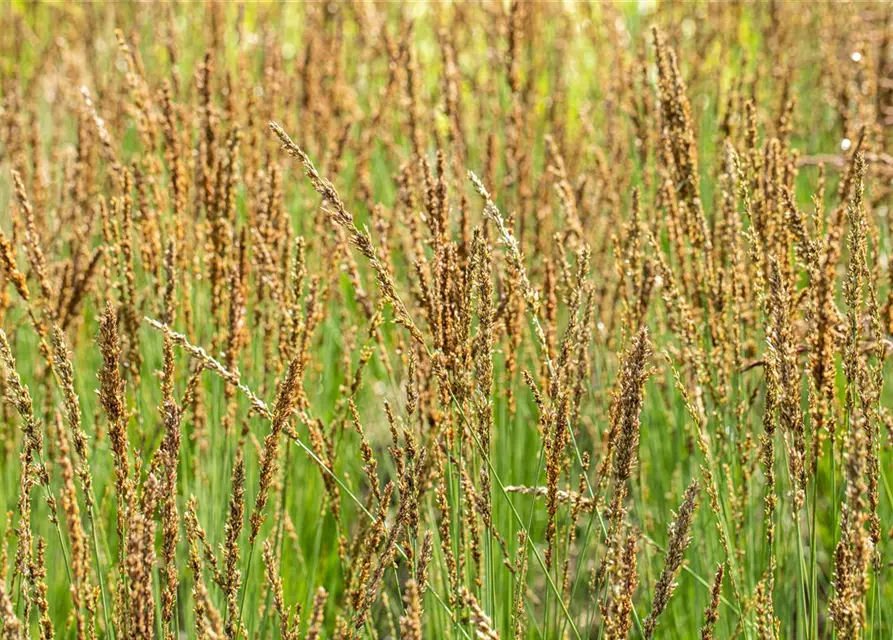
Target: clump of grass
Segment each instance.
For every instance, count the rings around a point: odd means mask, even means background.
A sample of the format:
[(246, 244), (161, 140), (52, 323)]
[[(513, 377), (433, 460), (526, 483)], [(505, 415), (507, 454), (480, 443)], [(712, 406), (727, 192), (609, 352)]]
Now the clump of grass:
[(533, 3), (504, 3), (181, 5), (9, 5), (0, 46), (0, 293), (0, 495), (9, 514), (0, 545), (0, 637), (257, 639), (488, 638), (872, 638), (890, 635), (887, 543), (891, 420), (886, 382), (893, 313), (890, 132), (893, 128), (893, 33), (887, 4)]

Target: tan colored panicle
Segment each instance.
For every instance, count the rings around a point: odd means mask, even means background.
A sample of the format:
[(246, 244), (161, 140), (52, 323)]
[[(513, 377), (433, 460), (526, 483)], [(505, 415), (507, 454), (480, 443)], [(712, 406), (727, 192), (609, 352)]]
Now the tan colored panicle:
[[(216, 359), (209, 355), (205, 349), (190, 343), (184, 334), (175, 331), (165, 324), (153, 319), (146, 317), (146, 321), (150, 326), (166, 335), (177, 345), (186, 351), (197, 360), (206, 368), (213, 371), (229, 384), (236, 386), (248, 399), (251, 404), (253, 410), (268, 419), (272, 419), (272, 413), (265, 402), (256, 395), (251, 389), (241, 382), (239, 373), (228, 369)], [(120, 357), (120, 350), (117, 356)]]
[(444, 455), (439, 449), (435, 449), (435, 457), (438, 480), (435, 490), (435, 498), (441, 518), (439, 531), (441, 543), (441, 550), (444, 555), (449, 585), (448, 600), (452, 608), (457, 603), (459, 583), (457, 561), (453, 551), (452, 534), (452, 512), (447, 493), (447, 484)]
[(697, 506), (697, 500), (700, 489), (697, 481), (693, 481), (686, 490), (683, 502), (676, 517), (669, 528), (669, 538), (662, 572), (656, 584), (650, 612), (643, 624), (645, 638), (652, 638), (659, 617), (666, 607), (675, 588), (675, 580), (682, 564), (684, 553), (691, 541), (691, 528)]
[(280, 619), (280, 632), (282, 640), (297, 640), (299, 636), (300, 616), (298, 611), (290, 610), (285, 603), (283, 591), (283, 584), (273, 544), (270, 540), (264, 543), (263, 559), (265, 563), (268, 585), (271, 591), (275, 609)]
[(112, 208), (116, 219), (120, 217), (120, 227), (119, 250), (121, 257), (119, 265), (121, 282), (123, 327), (126, 340), (124, 344), (129, 374), (135, 385), (139, 386), (142, 357), (139, 342), (139, 320), (135, 264), (133, 247), (134, 237), (133, 203), (131, 194), (132, 184), (131, 172), (124, 170), (122, 181), (122, 196), (112, 199)]
[(638, 581), (637, 570), (637, 538), (635, 534), (630, 534), (621, 548), (615, 550), (619, 555), (613, 563), (608, 589), (608, 603), (602, 606), (603, 614), (603, 626), (605, 637), (611, 640), (622, 640), (628, 637), (632, 624), (633, 600)]
[(523, 637), (526, 629), (526, 619), (525, 594), (527, 587), (526, 579), (528, 566), (527, 545), (527, 533), (523, 530), (518, 533), (518, 551), (514, 566), (514, 579), (512, 605), (512, 621), (513, 639), (519, 640)]
[(773, 256), (770, 260), (770, 295), (769, 299), (770, 321), (767, 334), (769, 352), (768, 359), (778, 391), (777, 406), (779, 423), (792, 444), (788, 448), (789, 473), (794, 490), (793, 502), (794, 514), (796, 518), (805, 501), (806, 469), (806, 438), (801, 407), (801, 372), (796, 358), (792, 325), (791, 286), (786, 280), (777, 260)]
[(722, 587), (725, 565), (719, 564), (715, 573), (713, 584), (711, 590), (711, 599), (704, 611), (704, 623), (701, 629), (700, 634), (701, 640), (712, 640), (714, 637), (714, 629), (719, 617), (719, 607), (722, 591)]
[(128, 578), (127, 582), (129, 610), (126, 618), (129, 631), (135, 637), (151, 637), (155, 632), (155, 608), (153, 572), (156, 561), (155, 544), (156, 522), (153, 516), (161, 497), (162, 483), (151, 468), (142, 486), (142, 490), (138, 500), (134, 498), (128, 516), (128, 524), (123, 563)]
[(74, 447), (80, 461), (78, 475), (81, 481), (88, 511), (92, 511), (92, 477), (89, 464), (89, 454), (87, 444), (87, 435), (82, 425), (79, 399), (74, 386), (74, 370), (71, 359), (71, 353), (66, 344), (65, 337), (61, 329), (55, 323), (52, 328), (52, 342), (54, 354), (54, 371), (62, 391), (66, 420), (74, 442)]
[(47, 270), (46, 259), (41, 246), (41, 241), (37, 231), (34, 211), (27, 195), (21, 174), (13, 169), (12, 174), (17, 202), (23, 213), (24, 218), (25, 242), (28, 258), (32, 271), (38, 282), (43, 302), (49, 308), (53, 303), (54, 297)]
[(349, 410), (357, 433), (360, 438), (360, 450), (362, 459), (364, 464), (363, 469), (372, 494), (380, 504), (382, 498), (377, 471), (377, 461), (373, 451), (365, 435), (359, 414), (353, 399), (349, 399), (348, 404)]
[[(223, 623), (220, 615), (213, 603), (203, 577), (203, 565), (199, 550), (200, 545), (208, 546), (204, 539), (204, 532), (198, 523), (196, 498), (192, 496), (187, 505), (184, 519), (186, 527), (186, 535), (189, 545), (189, 565), (193, 574), (193, 585), (192, 589), (193, 603), (193, 610), (195, 618), (195, 630), (197, 638), (204, 639), (220, 638), (224, 637)], [(217, 567), (211, 566), (216, 578)]]
[(120, 370), (121, 351), (116, 312), (109, 301), (100, 318), (100, 328), (98, 341), (103, 360), (98, 376), (100, 385), (99, 400), (109, 421), (109, 437), (115, 470), (115, 484), (117, 495), (117, 519), (119, 536), (123, 539), (133, 489), (130, 475), (129, 448), (127, 429), (127, 412), (124, 391), (124, 384)]
[[(34, 535), (32, 528), (31, 492), (36, 482), (33, 469), (34, 463), (34, 454), (29, 448), (25, 448), (19, 456), (21, 471), (19, 477), (19, 487), (16, 508), (18, 513), (16, 550), (14, 564), (14, 574), (21, 576), (20, 580), (21, 584), (20, 597), (23, 604), (23, 619), (28, 621), (32, 605), (32, 600), (30, 595), (29, 588), (25, 588), (23, 581), (28, 579), (30, 566), (33, 562), (33, 550)], [(74, 486), (71, 482), (71, 497), (74, 497)]]
[(276, 401), (272, 412), (270, 432), (265, 438), (263, 451), (260, 464), (259, 486), (254, 508), (250, 520), (251, 525), (249, 541), (253, 545), (264, 519), (264, 509), (267, 501), (269, 490), (278, 462), (280, 442), (280, 436), (290, 418), (295, 405), (300, 385), (300, 379), (303, 373), (303, 365), (300, 358), (296, 356), (289, 365), (284, 378), (280, 384)]
[(617, 418), (617, 432), (611, 469), (613, 488), (613, 499), (609, 516), (614, 530), (618, 530), (624, 511), (623, 503), (629, 491), (628, 483), (637, 458), (640, 433), (640, 414), (643, 403), (643, 389), (646, 378), (651, 374), (648, 362), (651, 352), (650, 342), (647, 328), (643, 327), (633, 339), (630, 346), (624, 355), (618, 385), (618, 393), (614, 400)]
[(40, 640), (53, 640), (55, 633), (49, 609), (47, 578), (46, 559), (46, 541), (42, 538), (38, 538), (37, 547), (33, 564), (31, 568), (31, 574), (35, 592), (34, 599), (39, 615), (39, 626)]
[[(673, 162), (668, 168), (672, 175), (682, 201), (689, 209), (688, 213), (698, 220), (704, 219), (699, 195), (700, 179), (698, 168), (697, 146), (692, 123), (691, 109), (686, 93), (686, 88), (677, 64), (675, 52), (667, 46), (656, 26), (651, 28), (657, 59), (659, 96), (660, 100), (662, 133), (662, 143), (665, 149), (664, 156)], [(696, 231), (691, 239), (698, 244), (699, 239)]]
[(231, 495), (229, 503), (229, 511), (225, 527), (225, 537), (223, 545), (224, 566), (222, 571), (223, 583), (223, 588), (226, 598), (226, 632), (228, 638), (236, 638), (238, 632), (239, 606), (238, 595), (241, 584), (241, 573), (238, 568), (240, 554), (239, 541), (243, 526), (245, 503), (245, 470), (241, 449), (236, 458), (233, 469)]
[(63, 481), (63, 488), (60, 498), (68, 529), (71, 548), (71, 567), (73, 583), (71, 589), (73, 602), (76, 612), (77, 624), (81, 631), (86, 628), (87, 622), (84, 615), (84, 611), (93, 592), (89, 580), (90, 565), (87, 539), (82, 520), (74, 482), (74, 468), (67, 435), (61, 424), (61, 419), (57, 419), (56, 428), (56, 436), (59, 448), (59, 464)]
[(423, 636), (422, 633), (423, 625), (422, 621), (423, 609), (423, 603), (420, 596), (418, 584), (414, 578), (409, 578), (404, 585), (404, 596), (405, 614), (399, 618), (400, 630), (400, 640), (421, 640)]
[(25, 274), (18, 269), (14, 246), (7, 236), (0, 230), (0, 258), (6, 278), (10, 281), (24, 302), (29, 302), (31, 298), (30, 292)]
[(310, 620), (310, 625), (307, 632), (306, 640), (317, 640), (320, 636), (322, 629), (322, 625), (324, 621), (326, 604), (329, 595), (323, 587), (319, 587), (314, 597), (312, 610)]
[(16, 614), (14, 603), (7, 592), (4, 584), (0, 584), (0, 622), (2, 622), (2, 630), (4, 640), (23, 640), (25, 636), (22, 628), (22, 624)]
[[(767, 369), (766, 395), (763, 419), (763, 432), (760, 437), (760, 459), (765, 477), (764, 516), (767, 544), (771, 547), (775, 539), (775, 511), (778, 501), (778, 496), (776, 491), (775, 466), (775, 435), (776, 431), (774, 413), (777, 407), (780, 394), (778, 382), (774, 373), (774, 368)], [(767, 588), (772, 586), (768, 583)]]
[(301, 162), (312, 185), (324, 200), (324, 205), (333, 207), (328, 212), (332, 220), (348, 232), (351, 244), (367, 258), (375, 271), (380, 289), (384, 298), (393, 305), (397, 322), (405, 327), (419, 344), (425, 345), (424, 337), (413, 321), (405, 305), (397, 292), (393, 277), (381, 262), (368, 230), (361, 231), (356, 225), (354, 218), (346, 209), (333, 185), (319, 174), (308, 156), (301, 148), (297, 146), (278, 124), (271, 122), (269, 126), (279, 139), (287, 153)]
[(16, 361), (12, 353), (5, 331), (0, 328), (0, 357), (3, 367), (3, 387), (6, 401), (15, 407), (24, 422), (23, 429), (26, 442), (26, 448), (38, 456), (43, 447), (43, 435), (39, 427), (39, 422), (35, 415), (31, 396), (28, 387), (24, 385), (16, 369)]
[(772, 596), (774, 579), (770, 571), (763, 575), (755, 590), (753, 607), (756, 619), (755, 629), (757, 637), (761, 640), (777, 640), (781, 637), (779, 633), (780, 622), (776, 616)]
[[(177, 504), (178, 482), (178, 470), (180, 459), (181, 427), (182, 411), (174, 399), (174, 354), (172, 341), (165, 335), (163, 347), (162, 390), (162, 405), (159, 407), (165, 432), (161, 447), (161, 454), (164, 471), (165, 494), (161, 505), (163, 552), (165, 567), (165, 582), (162, 597), (162, 617), (166, 637), (170, 638), (174, 634), (170, 627), (173, 619), (179, 579), (176, 561), (180, 522)], [(165, 257), (166, 286), (164, 299), (165, 315), (169, 320), (173, 320), (175, 305), (174, 297), (175, 263), (173, 242), (169, 242)]]
[(471, 625), (475, 632), (476, 636), (482, 640), (499, 640), (499, 635), (490, 617), (482, 608), (473, 594), (464, 587), (460, 591), (462, 600), (467, 603), (470, 610)]

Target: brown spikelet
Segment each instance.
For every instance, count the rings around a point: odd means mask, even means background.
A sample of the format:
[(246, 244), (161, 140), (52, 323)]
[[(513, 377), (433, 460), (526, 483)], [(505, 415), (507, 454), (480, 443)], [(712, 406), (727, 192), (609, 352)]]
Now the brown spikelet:
[(238, 595), (241, 584), (241, 573), (238, 568), (240, 553), (239, 540), (243, 526), (245, 502), (244, 498), (245, 490), (245, 474), (243, 457), (240, 450), (235, 461), (232, 474), (232, 485), (228, 516), (225, 527), (225, 537), (223, 545), (223, 555), (224, 559), (222, 572), (223, 588), (226, 598), (226, 633), (228, 638), (234, 639), (240, 631), (237, 627), (239, 615), (239, 606)]
[(14, 247), (7, 236), (0, 231), (0, 258), (6, 278), (12, 283), (23, 301), (27, 303), (31, 298), (25, 275), (19, 270), (17, 265)]
[[(180, 522), (177, 504), (178, 484), (178, 469), (180, 462), (180, 445), (181, 441), (180, 420), (183, 414), (173, 398), (174, 376), (173, 344), (166, 336), (163, 349), (162, 392), (163, 397), (160, 411), (165, 431), (160, 453), (164, 470), (164, 481), (165, 491), (161, 507), (163, 550), (163, 557), (165, 565), (165, 580), (162, 598), (162, 619), (166, 636), (173, 640), (173, 632), (170, 628), (173, 621), (178, 585), (178, 571), (176, 561)], [(169, 282), (173, 279), (173, 253), (169, 250), (166, 265)], [(173, 312), (172, 303), (169, 301), (167, 315), (172, 316)]]
[[(186, 527), (186, 535), (189, 545), (189, 565), (193, 574), (193, 582), (192, 593), (194, 602), (195, 630), (198, 638), (220, 638), (224, 636), (223, 623), (219, 614), (212, 601), (203, 577), (203, 565), (200, 553), (200, 546), (205, 546), (209, 555), (210, 551), (204, 539), (204, 533), (198, 522), (196, 498), (191, 497), (187, 506), (184, 519)], [(217, 574), (216, 559), (212, 566), (212, 570)]]
[(48, 595), (46, 560), (46, 543), (43, 538), (39, 538), (31, 572), (35, 591), (34, 600), (39, 616), (39, 631), (41, 640), (52, 640), (55, 636), (53, 624), (50, 615)]
[(47, 271), (47, 265), (36, 226), (35, 213), (27, 195), (21, 174), (13, 169), (12, 174), (17, 201), (24, 215), (25, 242), (28, 259), (34, 276), (37, 280), (42, 298), (45, 305), (52, 305), (53, 295)]
[(637, 582), (637, 538), (635, 534), (630, 534), (627, 538), (621, 549), (617, 549), (620, 555), (612, 562), (613, 566), (609, 580), (608, 593), (608, 605), (602, 605), (604, 636), (613, 640), (620, 640), (627, 638), (632, 625), (633, 600)]
[(134, 499), (129, 513), (124, 564), (127, 573), (128, 599), (129, 609), (126, 620), (129, 630), (137, 637), (150, 637), (155, 631), (155, 604), (153, 596), (153, 570), (156, 559), (154, 544), (156, 529), (155, 512), (161, 497), (161, 482), (154, 472), (150, 470), (138, 499)]
[(622, 519), (624, 509), (623, 504), (629, 489), (628, 484), (637, 455), (640, 432), (640, 416), (643, 400), (643, 385), (650, 372), (648, 361), (651, 351), (647, 328), (643, 327), (634, 338), (624, 357), (619, 379), (617, 395), (614, 400), (616, 408), (612, 412), (616, 420), (616, 433), (611, 471), (613, 490), (613, 499), (610, 512), (612, 528), (616, 529)]
[(519, 640), (523, 637), (526, 625), (525, 597), (526, 581), (528, 565), (527, 546), (527, 533), (521, 530), (518, 534), (518, 547), (519, 551), (515, 562), (514, 571), (515, 581), (513, 587), (512, 626), (514, 639)]
[(371, 491), (376, 500), (380, 503), (382, 498), (377, 471), (377, 461), (364, 433), (359, 414), (352, 398), (348, 404), (349, 409), (354, 423), (355, 429), (361, 440), (361, 456), (364, 464), (363, 469)]
[(108, 419), (109, 425), (109, 439), (112, 451), (115, 470), (115, 484), (117, 495), (117, 519), (119, 536), (123, 539), (132, 492), (128, 451), (127, 419), (124, 392), (124, 382), (121, 377), (120, 368), (121, 351), (116, 312), (109, 301), (100, 319), (100, 332), (97, 340), (102, 354), (103, 362), (98, 375), (100, 384), (99, 399)]
[(287, 608), (285, 604), (281, 575), (278, 568), (273, 545), (269, 540), (264, 545), (263, 555), (266, 569), (266, 574), (269, 587), (272, 593), (273, 602), (277, 613), (280, 619), (280, 632), (282, 640), (298, 640), (298, 628), (300, 624), (300, 611)]
[(23, 430), (26, 441), (26, 448), (35, 454), (43, 449), (43, 436), (33, 409), (32, 399), (29, 390), (23, 383), (16, 369), (16, 361), (12, 353), (5, 331), (0, 328), (0, 359), (3, 365), (4, 373), (4, 386), (5, 400), (13, 406), (24, 421)]
[(769, 361), (778, 390), (777, 405), (780, 423), (785, 434), (791, 445), (788, 452), (789, 470), (794, 489), (793, 505), (796, 518), (805, 501), (806, 467), (806, 445), (801, 404), (801, 377), (794, 350), (791, 323), (792, 312), (790, 290), (776, 258), (771, 258), (769, 307), (771, 311), (771, 322), (767, 339), (769, 347)]
[(82, 520), (74, 482), (74, 466), (68, 438), (64, 429), (61, 425), (61, 419), (57, 419), (56, 433), (59, 449), (59, 464), (63, 481), (63, 488), (60, 499), (69, 535), (71, 550), (72, 599), (76, 613), (76, 622), (79, 637), (84, 637), (89, 623), (84, 611), (89, 607), (93, 593), (89, 581), (89, 573), (90, 569), (88, 543)]
[(777, 640), (779, 637), (779, 621), (775, 614), (774, 604), (771, 597), (773, 577), (769, 574), (765, 574), (757, 585), (754, 597), (754, 608), (756, 616), (756, 634), (759, 640)]
[(686, 490), (683, 502), (675, 519), (669, 528), (669, 538), (662, 572), (656, 584), (650, 612), (643, 624), (645, 637), (650, 638), (653, 634), (659, 617), (666, 607), (675, 588), (675, 580), (682, 563), (684, 553), (691, 540), (691, 528), (697, 505), (697, 500), (700, 488), (697, 481), (693, 481)]
[(719, 564), (715, 573), (713, 584), (711, 590), (711, 599), (704, 611), (704, 622), (700, 634), (701, 640), (711, 640), (714, 636), (714, 629), (719, 616), (719, 609), (725, 566), (724, 564)]
[(54, 371), (62, 391), (66, 420), (74, 443), (74, 447), (80, 461), (77, 473), (81, 483), (88, 511), (92, 511), (93, 506), (92, 489), (92, 477), (89, 465), (89, 456), (87, 440), (87, 435), (82, 425), (80, 403), (74, 384), (74, 371), (71, 359), (71, 354), (67, 346), (64, 335), (59, 327), (54, 324), (52, 328), (52, 343), (54, 355)]
[(119, 265), (122, 297), (122, 313), (125, 342), (124, 341), (127, 369), (135, 385), (139, 385), (140, 368), (142, 361), (142, 355), (139, 344), (139, 320), (134, 251), (133, 248), (134, 238), (133, 200), (131, 195), (132, 179), (130, 172), (125, 170), (123, 174), (122, 195), (112, 200), (112, 207), (115, 217), (120, 219), (120, 227), (119, 250), (121, 257)]
[(250, 519), (251, 525), (249, 541), (253, 545), (264, 519), (264, 511), (279, 456), (280, 436), (290, 418), (297, 399), (297, 395), (303, 370), (303, 365), (301, 356), (296, 356), (289, 365), (284, 378), (280, 384), (275, 405), (272, 413), (270, 431), (264, 441), (264, 446), (260, 466), (259, 486), (254, 508)]

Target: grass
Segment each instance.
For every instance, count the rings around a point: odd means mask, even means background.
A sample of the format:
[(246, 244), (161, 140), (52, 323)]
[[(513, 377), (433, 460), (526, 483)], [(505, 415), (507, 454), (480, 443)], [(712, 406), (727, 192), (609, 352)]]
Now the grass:
[(0, 524), (0, 638), (408, 638), (886, 638), (892, 633), (886, 547), (893, 507), (887, 476), (891, 419), (884, 385), (893, 319), (888, 139), (893, 107), (890, 8), (886, 3), (577, 3), (37, 4), (10, 2), (0, 17), (0, 123), (1, 328), (0, 497), (9, 515)]

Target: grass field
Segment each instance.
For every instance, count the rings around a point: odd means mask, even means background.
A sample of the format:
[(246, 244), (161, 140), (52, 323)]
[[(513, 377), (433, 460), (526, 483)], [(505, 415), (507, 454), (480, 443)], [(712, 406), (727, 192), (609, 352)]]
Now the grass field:
[(893, 4), (878, 2), (575, 2), (10, 3), (0, 10), (0, 388), (0, 638), (216, 639), (643, 638), (893, 638), (891, 394), (884, 387), (893, 345), (893, 156)]

